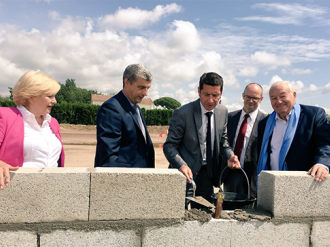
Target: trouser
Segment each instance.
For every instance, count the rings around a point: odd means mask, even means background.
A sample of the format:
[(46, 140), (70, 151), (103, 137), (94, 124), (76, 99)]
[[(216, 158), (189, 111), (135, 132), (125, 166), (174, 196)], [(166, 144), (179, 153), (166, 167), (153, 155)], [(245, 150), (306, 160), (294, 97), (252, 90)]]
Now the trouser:
[[(203, 165), (198, 173), (194, 179), (194, 180), (196, 184), (196, 189), (195, 196), (201, 196), (205, 199), (212, 203), (212, 199), (211, 195), (212, 195), (214, 191), (212, 178), (209, 178), (208, 175), (207, 170), (207, 166)], [(186, 199), (185, 208), (188, 209), (189, 202), (191, 207), (191, 208), (195, 208), (199, 209), (204, 207), (206, 207), (202, 205)], [(187, 183), (186, 190), (186, 196), (189, 197), (193, 197), (193, 187), (191, 183)]]

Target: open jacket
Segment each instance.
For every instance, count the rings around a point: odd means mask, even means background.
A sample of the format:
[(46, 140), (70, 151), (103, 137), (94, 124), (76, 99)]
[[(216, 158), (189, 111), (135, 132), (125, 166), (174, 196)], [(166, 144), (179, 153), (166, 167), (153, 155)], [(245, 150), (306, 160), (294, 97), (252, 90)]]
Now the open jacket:
[[(24, 160), (24, 122), (23, 117), (20, 112), (16, 107), (0, 107), (0, 160), (12, 166), (17, 167), (17, 166), (22, 167)], [(61, 154), (58, 163), (58, 167), (64, 167), (64, 160), (65, 156), (62, 142), (60, 134), (60, 129), (58, 121), (53, 117), (49, 125), (56, 137), (60, 140), (62, 147)]]

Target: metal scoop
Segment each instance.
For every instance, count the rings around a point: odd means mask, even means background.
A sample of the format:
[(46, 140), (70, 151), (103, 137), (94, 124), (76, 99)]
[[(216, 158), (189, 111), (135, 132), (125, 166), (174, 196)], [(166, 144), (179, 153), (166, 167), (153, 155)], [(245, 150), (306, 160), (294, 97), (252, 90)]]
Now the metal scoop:
[(209, 208), (215, 208), (215, 206), (204, 198), (200, 196), (195, 196), (196, 187), (197, 187), (194, 181), (193, 180), (192, 178), (191, 181), (193, 188), (193, 197), (186, 197), (186, 199), (193, 201), (202, 205)]

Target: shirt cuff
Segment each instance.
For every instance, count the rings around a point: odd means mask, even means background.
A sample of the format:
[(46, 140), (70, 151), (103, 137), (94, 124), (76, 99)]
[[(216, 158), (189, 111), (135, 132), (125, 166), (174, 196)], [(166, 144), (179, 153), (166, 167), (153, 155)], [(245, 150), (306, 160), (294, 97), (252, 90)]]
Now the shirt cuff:
[(318, 163), (314, 165), (320, 165), (326, 168), (329, 173), (329, 167), (325, 165)]

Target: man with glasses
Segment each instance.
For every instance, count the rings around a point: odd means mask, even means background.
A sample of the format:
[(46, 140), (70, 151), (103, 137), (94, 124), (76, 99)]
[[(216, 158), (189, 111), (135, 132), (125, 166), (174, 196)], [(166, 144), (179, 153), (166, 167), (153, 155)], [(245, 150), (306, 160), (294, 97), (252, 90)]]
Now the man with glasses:
[[(262, 95), (263, 91), (262, 87), (256, 83), (251, 83), (246, 86), (243, 94), (242, 94), (244, 105), (242, 110), (235, 111), (228, 114), (228, 119), (227, 132), (229, 144), (233, 148), (234, 152), (239, 158), (241, 166), (246, 173), (250, 184), (250, 192), (251, 196), (256, 196), (255, 186), (256, 188), (256, 176), (258, 161), (257, 145), (258, 125), (259, 121), (267, 116), (257, 109), (263, 98)], [(243, 172), (239, 170), (225, 169), (222, 177), (222, 181), (224, 184), (224, 192), (232, 192), (244, 194), (248, 194), (248, 188), (246, 178)], [(224, 162), (222, 170), (226, 165)]]

